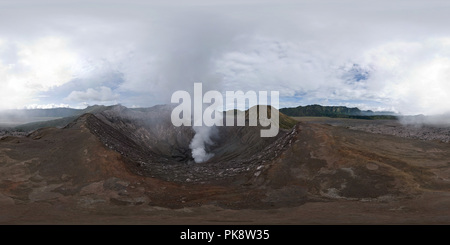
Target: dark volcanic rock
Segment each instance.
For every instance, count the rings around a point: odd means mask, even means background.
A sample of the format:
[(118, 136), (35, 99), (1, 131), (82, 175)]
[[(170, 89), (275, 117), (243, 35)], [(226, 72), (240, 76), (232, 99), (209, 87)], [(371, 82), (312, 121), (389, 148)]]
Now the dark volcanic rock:
[(78, 120), (85, 120), (87, 128), (94, 134), (109, 148), (119, 153), (131, 162), (130, 167), (136, 174), (145, 176), (156, 177), (171, 181), (194, 182), (221, 179), (238, 175), (248, 172), (253, 172), (262, 162), (271, 160), (282, 152), (288, 143), (297, 132), (296, 126), (290, 130), (281, 129), (277, 137), (265, 138), (260, 137), (261, 126), (249, 127), (251, 126), (219, 127), (215, 128), (215, 134), (211, 135), (214, 144), (207, 148), (214, 156), (205, 163), (194, 163), (189, 145), (196, 132), (190, 127), (174, 127), (170, 120), (171, 106), (159, 106), (137, 111), (118, 106), (109, 109), (96, 114), (85, 114)]

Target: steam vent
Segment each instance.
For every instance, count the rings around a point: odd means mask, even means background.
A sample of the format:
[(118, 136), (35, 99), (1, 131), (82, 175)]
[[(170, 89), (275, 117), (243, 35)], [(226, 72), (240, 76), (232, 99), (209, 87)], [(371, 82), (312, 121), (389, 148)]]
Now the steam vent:
[[(432, 128), (421, 127), (431, 139), (417, 139), (404, 134), (397, 136), (395, 132), (403, 132), (409, 128), (394, 120), (371, 120), (336, 118), (292, 118), (280, 112), (279, 124), (280, 130), (276, 137), (260, 137), (261, 126), (229, 126), (213, 127), (205, 130), (188, 126), (174, 127), (170, 119), (173, 106), (163, 105), (147, 108), (131, 109), (117, 105), (89, 107), (76, 115), (42, 123), (21, 126), (30, 132), (24, 135), (7, 134), (0, 137), (0, 210), (8, 210), (0, 216), (0, 223), (103, 223), (183, 224), (188, 223), (221, 224), (229, 220), (248, 224), (307, 223), (405, 223), (424, 222), (435, 223), (448, 219), (449, 191), (448, 143), (434, 140), (433, 135), (443, 133)], [(194, 150), (207, 157), (196, 161)], [(274, 108), (259, 106), (269, 114)], [(23, 217), (24, 210), (34, 210)], [(420, 211), (422, 216), (411, 215)], [(60, 217), (50, 222), (50, 217)]]
[[(99, 138), (105, 146), (119, 153), (132, 163), (130, 167), (136, 174), (151, 177), (155, 177), (170, 181), (184, 182), (186, 181), (195, 182), (221, 179), (247, 173), (253, 172), (265, 162), (269, 162), (282, 153), (297, 134), (296, 121), (286, 116), (281, 116), (282, 127), (277, 137), (260, 137), (261, 126), (248, 126), (248, 112), (245, 116), (247, 120), (246, 126), (218, 126), (196, 129), (190, 126), (175, 127), (171, 122), (170, 117), (173, 108), (169, 106), (158, 106), (138, 111), (128, 109), (122, 106), (116, 106), (111, 109), (95, 114), (85, 114), (78, 120), (85, 120), (87, 128)], [(204, 153), (210, 156), (203, 161), (196, 161), (193, 153), (200, 144)], [(195, 144), (196, 134), (201, 135)], [(271, 110), (265, 105), (262, 109)]]

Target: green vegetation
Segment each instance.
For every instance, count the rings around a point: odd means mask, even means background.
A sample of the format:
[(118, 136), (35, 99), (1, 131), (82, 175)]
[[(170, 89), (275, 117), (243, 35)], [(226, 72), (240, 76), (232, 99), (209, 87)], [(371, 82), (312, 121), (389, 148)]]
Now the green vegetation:
[[(291, 117), (320, 117), (343, 118), (356, 119), (375, 120), (380, 119), (391, 120), (395, 120), (398, 118), (391, 112), (384, 112), (362, 111), (357, 108), (350, 108), (343, 106), (331, 106), (310, 105), (306, 106), (300, 106), (293, 108), (283, 108), (279, 110), (280, 114), (279, 127), (283, 129), (290, 129), (298, 122)], [(23, 110), (21, 115), (29, 119), (32, 118), (39, 118), (39, 121), (23, 124), (12, 128), (13, 130), (23, 132), (28, 132), (45, 127), (63, 127), (75, 120), (81, 115), (85, 113), (97, 113), (112, 108), (113, 106), (94, 105), (82, 110), (78, 109), (63, 108), (49, 109)], [(270, 105), (267, 109), (270, 118), (272, 108)], [(16, 119), (13, 117), (15, 112), (11, 110), (9, 112), (12, 119)], [(132, 110), (145, 111), (145, 108), (138, 108)], [(46, 116), (48, 119), (53, 118), (53, 120), (42, 121)], [(248, 120), (248, 109), (245, 113)], [(234, 113), (238, 113), (236, 109)]]
[(362, 111), (357, 108), (350, 108), (343, 106), (331, 106), (311, 105), (306, 106), (300, 106), (293, 108), (284, 108), (280, 109), (280, 112), (288, 116), (295, 117), (323, 117), (342, 118), (359, 119), (374, 120), (381, 119), (394, 120), (398, 118), (391, 112), (384, 112)]
[[(298, 121), (297, 121), (291, 117), (284, 114), (280, 112), (279, 115), (279, 127), (283, 129), (290, 129), (298, 123)], [(267, 109), (267, 115), (270, 119), (271, 115), (271, 110), (274, 109), (273, 107), (269, 106), (258, 106), (258, 112), (257, 116), (259, 117), (259, 111), (261, 108), (262, 107), (266, 107)], [(245, 115), (247, 120), (248, 120), (249, 113), (248, 111), (250, 110), (247, 110)], [(236, 109), (235, 111), (235, 116), (236, 114)]]

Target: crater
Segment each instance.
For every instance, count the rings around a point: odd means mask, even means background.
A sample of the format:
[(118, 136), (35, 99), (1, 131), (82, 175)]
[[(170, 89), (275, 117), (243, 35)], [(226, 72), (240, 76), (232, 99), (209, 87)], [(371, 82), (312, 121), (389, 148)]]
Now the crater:
[[(140, 175), (160, 178), (172, 181), (202, 181), (214, 179), (220, 179), (250, 172), (263, 163), (269, 161), (279, 155), (289, 143), (294, 136), (296, 121), (280, 113), (280, 125), (288, 125), (281, 129), (276, 137), (261, 137), (260, 133), (263, 127), (259, 126), (248, 126), (248, 113), (246, 126), (218, 126), (209, 128), (207, 134), (202, 135), (205, 152), (212, 157), (203, 162), (195, 162), (191, 144), (196, 133), (193, 127), (187, 126), (174, 127), (170, 119), (172, 107), (167, 105), (163, 105), (137, 110), (120, 106), (116, 106), (96, 114), (86, 114), (78, 120), (85, 120), (87, 128), (99, 138), (105, 146), (118, 152), (125, 158), (134, 172)], [(267, 106), (263, 108), (269, 110), (273, 109)]]

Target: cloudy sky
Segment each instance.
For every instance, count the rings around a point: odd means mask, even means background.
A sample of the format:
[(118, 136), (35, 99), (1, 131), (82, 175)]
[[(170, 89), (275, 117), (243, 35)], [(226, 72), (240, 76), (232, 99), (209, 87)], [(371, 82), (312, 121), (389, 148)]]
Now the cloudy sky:
[(80, 108), (95, 104), (122, 104), (129, 107), (144, 107), (170, 102), (171, 94), (177, 90), (193, 91), (193, 82), (202, 82), (204, 90), (234, 91), (239, 90), (247, 91), (272, 90), (280, 91), (280, 107), (287, 107), (312, 104), (357, 106), (362, 109), (391, 110), (406, 114), (434, 114), (450, 111), (450, 1), (384, 0), (300, 1), (224, 1), (205, 0), (165, 1), (112, 1), (0, 0), (0, 108), (42, 108), (64, 106)]

